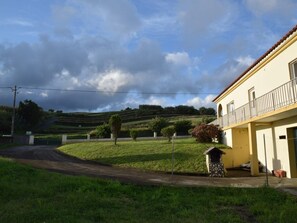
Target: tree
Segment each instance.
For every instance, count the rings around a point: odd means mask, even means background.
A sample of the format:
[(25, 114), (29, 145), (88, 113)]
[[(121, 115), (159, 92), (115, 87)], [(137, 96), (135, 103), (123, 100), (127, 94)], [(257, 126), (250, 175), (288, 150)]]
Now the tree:
[(169, 126), (161, 129), (161, 133), (163, 136), (168, 138), (168, 142), (170, 142), (172, 138), (172, 136), (173, 136), (175, 132), (175, 128), (173, 126)]
[(214, 115), (215, 117), (216, 113), (216, 110), (213, 108), (207, 108), (207, 112), (206, 110), (207, 115)]
[(199, 110), (199, 114), (202, 115), (207, 115), (207, 109), (204, 107), (200, 107)]
[(189, 120), (180, 120), (176, 122), (175, 121), (174, 126), (176, 131), (178, 135), (181, 134), (188, 134), (189, 129), (193, 128), (192, 127), (192, 122)]
[(187, 114), (191, 115), (200, 113), (198, 111), (198, 110), (193, 107), (194, 106), (179, 105), (180, 106), (176, 106), (175, 109), (177, 114)]
[(41, 120), (43, 116), (43, 111), (41, 107), (40, 107), (34, 102), (30, 100), (25, 100), (24, 102), (20, 102), (19, 105), (17, 112), (20, 119), (24, 126), (28, 128), (32, 128), (36, 126)]
[(11, 128), (11, 114), (12, 112), (8, 110), (2, 110), (0, 106), (0, 134), (8, 134), (10, 132)]
[(202, 124), (195, 127), (192, 132), (192, 136), (195, 137), (197, 142), (204, 143), (208, 143), (212, 142), (213, 139), (217, 139), (220, 143), (221, 139), (222, 130), (220, 129), (214, 125), (212, 125)]
[(109, 125), (114, 138), (114, 143), (116, 146), (118, 135), (120, 133), (122, 121), (119, 115), (117, 114), (113, 115), (112, 115), (109, 120)]
[(160, 133), (161, 129), (167, 126), (168, 126), (169, 122), (164, 118), (160, 117), (156, 117), (150, 121), (148, 125), (149, 125), (149, 129), (150, 129), (154, 132)]

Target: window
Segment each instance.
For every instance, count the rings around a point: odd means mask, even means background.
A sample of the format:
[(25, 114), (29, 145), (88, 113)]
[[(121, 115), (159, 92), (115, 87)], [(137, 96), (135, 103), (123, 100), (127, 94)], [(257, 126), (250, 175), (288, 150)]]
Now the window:
[(293, 79), (297, 78), (297, 59), (295, 60), (289, 64), (290, 69), (291, 79)]
[(233, 101), (227, 104), (227, 113), (230, 114), (228, 113), (233, 113), (235, 109), (234, 105), (234, 101)]
[(255, 106), (255, 102), (256, 96), (254, 87), (250, 89), (249, 89), (248, 93), (250, 105), (251, 108), (254, 108)]

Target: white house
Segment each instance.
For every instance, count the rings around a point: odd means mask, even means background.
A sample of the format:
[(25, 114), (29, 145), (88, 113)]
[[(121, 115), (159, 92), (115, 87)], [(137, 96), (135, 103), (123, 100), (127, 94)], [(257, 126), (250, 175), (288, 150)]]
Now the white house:
[(258, 160), (263, 164), (267, 163), (267, 167), (269, 171), (280, 169), (287, 171), (287, 177), (297, 177), (297, 25), (291, 30), (265, 53), (217, 96), (214, 100), (217, 106), (218, 119), (213, 123), (222, 127), (223, 131), (224, 143), (233, 148), (227, 154), (224, 159), (225, 167), (235, 167), (250, 160), (252, 165), (251, 174), (258, 175)]

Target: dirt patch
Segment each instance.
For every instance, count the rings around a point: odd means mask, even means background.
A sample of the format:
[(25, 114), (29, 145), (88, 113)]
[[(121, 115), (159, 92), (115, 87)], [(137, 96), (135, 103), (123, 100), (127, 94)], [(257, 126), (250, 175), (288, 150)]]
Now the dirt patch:
[(256, 223), (258, 222), (253, 214), (249, 211), (247, 207), (243, 206), (236, 206), (232, 207), (232, 210), (239, 215), (244, 222), (251, 223)]
[(230, 206), (219, 208), (220, 211), (228, 212), (232, 212), (240, 216), (240, 217), (243, 222), (250, 223), (258, 223), (258, 222), (254, 215), (250, 212), (246, 206), (240, 205), (238, 206)]

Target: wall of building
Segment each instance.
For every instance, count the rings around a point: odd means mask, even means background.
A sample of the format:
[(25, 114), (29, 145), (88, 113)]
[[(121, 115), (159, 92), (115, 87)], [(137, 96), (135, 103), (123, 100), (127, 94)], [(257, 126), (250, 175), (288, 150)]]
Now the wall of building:
[[(293, 118), (284, 119), (273, 123), (269, 126), (262, 126), (258, 127), (256, 132), (257, 134), (257, 143), (258, 157), (259, 161), (265, 165), (265, 153), (264, 140), (263, 135), (265, 135), (265, 139), (267, 159), (267, 166), (269, 171), (277, 169), (284, 169), (287, 173), (287, 177), (291, 178), (292, 177), (296, 177), (296, 167), (292, 173), (290, 164), (296, 161), (294, 157), (294, 149), (291, 148), (291, 153), (289, 156), (289, 148), (290, 142), (292, 145), (292, 139), (290, 135), (288, 135), (288, 129), (295, 127), (297, 127), (297, 117), (291, 117)], [(285, 139), (280, 139), (280, 136), (285, 136)]]
[(254, 87), (257, 98), (287, 82), (290, 80), (290, 76), (289, 63), (297, 58), (297, 42), (295, 41), (294, 43), (284, 50), (274, 58), (272, 59), (265, 65), (258, 70), (252, 69), (256, 71), (254, 74), (221, 100), (217, 102), (217, 106), (222, 105), (223, 111), (223, 115), (227, 114), (227, 104), (234, 100), (234, 105), (236, 109), (249, 102), (248, 90)]
[(229, 135), (225, 134), (229, 137), (228, 140), (232, 142), (232, 146), (228, 145), (232, 148), (230, 149), (225, 149), (224, 152), (226, 153), (222, 158), (225, 168), (229, 168), (238, 167), (242, 164), (248, 162), (250, 158), (249, 149), (248, 130), (245, 128), (235, 128), (229, 131), (228, 130)]

